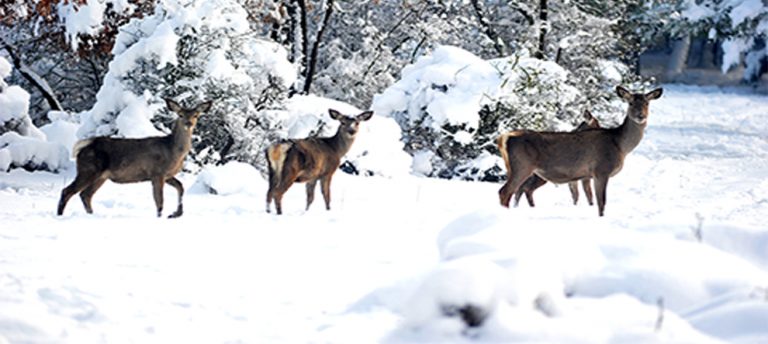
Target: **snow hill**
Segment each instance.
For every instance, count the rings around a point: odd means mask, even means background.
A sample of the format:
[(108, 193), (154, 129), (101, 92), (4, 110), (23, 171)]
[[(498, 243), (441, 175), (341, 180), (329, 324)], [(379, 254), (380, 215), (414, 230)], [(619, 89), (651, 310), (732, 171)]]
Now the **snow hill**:
[[(743, 91), (667, 85), (661, 99), (653, 102), (645, 138), (625, 162), (623, 171), (609, 181), (606, 214), (602, 219), (583, 199), (574, 207), (566, 187), (546, 185), (535, 192), (537, 207), (500, 208), (496, 192), (501, 184), (440, 180), (413, 176), (367, 177), (337, 173), (332, 186), (332, 211), (324, 211), (321, 199), (304, 212), (304, 186), (296, 185), (285, 195), (283, 217), (265, 213), (266, 180), (250, 166), (234, 164), (180, 176), (187, 188), (184, 217), (173, 220), (155, 218), (150, 184), (119, 185), (108, 183), (94, 196), (94, 215), (87, 215), (75, 196), (61, 218), (54, 215), (61, 189), (73, 179), (73, 171), (56, 174), (15, 170), (0, 176), (0, 343), (371, 343), (478, 342), (585, 343), (768, 343), (768, 203), (768, 98)], [(461, 319), (461, 308), (472, 304), (484, 314), (482, 326), (468, 327)], [(172, 188), (166, 188), (166, 209), (174, 209), (176, 196)], [(205, 191), (216, 187), (217, 195)]]

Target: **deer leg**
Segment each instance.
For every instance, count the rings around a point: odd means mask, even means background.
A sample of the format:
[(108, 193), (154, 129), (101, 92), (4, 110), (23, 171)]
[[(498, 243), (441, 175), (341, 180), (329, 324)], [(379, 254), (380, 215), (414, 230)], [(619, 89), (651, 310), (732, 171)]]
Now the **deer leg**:
[(270, 206), (274, 197), (274, 192), (276, 181), (275, 173), (272, 168), (271, 166), (268, 166), (269, 185), (266, 198), (266, 212), (270, 214)]
[(604, 216), (604, 210), (606, 202), (606, 189), (609, 176), (599, 176), (594, 178), (596, 195), (597, 197), (598, 208), (599, 212), (599, 216)]
[(582, 179), (582, 187), (583, 189), (589, 205), (591, 206), (594, 204), (593, 201), (593, 195), (590, 181), (592, 180), (589, 178), (584, 178), (586, 179)]
[(333, 174), (330, 174), (326, 176), (321, 178), (321, 189), (324, 199), (327, 211), (328, 210), (330, 210), (330, 204), (331, 198), (330, 185)]
[(74, 181), (62, 190), (61, 196), (58, 205), (57, 211), (57, 215), (62, 215), (65, 207), (70, 198), (75, 194), (80, 192), (84, 189), (91, 184), (92, 176), (84, 174), (78, 173)]
[(92, 197), (99, 188), (106, 182), (107, 178), (102, 176), (97, 178), (80, 193), (80, 197), (85, 209), (88, 214), (92, 214), (93, 212), (91, 204)]
[(569, 182), (568, 185), (572, 198), (574, 206), (575, 205), (577, 205), (579, 197), (578, 186), (577, 182)]
[(182, 183), (174, 177), (169, 178), (165, 182), (169, 185), (175, 188), (178, 194), (178, 203), (177, 210), (173, 213), (168, 216), (170, 218), (175, 218), (180, 217), (183, 213), (183, 207), (182, 198), (184, 193), (184, 189)]
[[(296, 179), (299, 173), (290, 173), (286, 174), (283, 170), (283, 178), (275, 183), (275, 185), (272, 189), (271, 197), (273, 197), (277, 214), (280, 215), (282, 214), (282, 199), (284, 194), (292, 185)], [(268, 191), (268, 193), (268, 199), (270, 196)]]
[(535, 207), (535, 205), (533, 197), (533, 191), (531, 190), (527, 190), (525, 193), (526, 199), (529, 205), (529, 207)]
[(310, 180), (306, 182), (306, 210), (308, 210), (314, 199), (314, 193), (316, 188), (317, 180), (318, 179), (313, 179), (315, 180)]
[(516, 190), (515, 197), (514, 206), (517, 207), (519, 203), (519, 200), (524, 193), (525, 195), (530, 207), (535, 207), (532, 196), (533, 191), (547, 182), (535, 175), (530, 176), (532, 177), (527, 178), (523, 184)]
[(540, 177), (534, 174), (527, 179), (526, 180), (521, 188), (524, 188), (525, 190), (526, 199), (530, 207), (535, 207), (533, 196), (534, 191), (547, 183), (547, 181)]
[(157, 216), (160, 217), (162, 213), (163, 205), (163, 192), (164, 178), (160, 177), (161, 178), (156, 178), (152, 179), (153, 195), (156, 206), (157, 212)]
[(515, 194), (514, 197), (514, 207), (518, 207), (520, 198), (524, 194), (524, 190), (520, 189), (518, 189)]
[(508, 208), (510, 203), (511, 198), (514, 192), (519, 189), (521, 185), (532, 173), (532, 171), (527, 171), (524, 173), (512, 173), (503, 186), (499, 190), (499, 196), (501, 205)]

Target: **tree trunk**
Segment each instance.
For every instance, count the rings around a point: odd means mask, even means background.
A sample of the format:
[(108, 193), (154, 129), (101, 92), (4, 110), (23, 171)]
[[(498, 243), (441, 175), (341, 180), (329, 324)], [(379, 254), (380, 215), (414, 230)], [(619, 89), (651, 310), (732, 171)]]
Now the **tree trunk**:
[(686, 66), (686, 64), (691, 44), (691, 39), (689, 35), (685, 35), (682, 39), (675, 41), (672, 54), (671, 55), (665, 71), (665, 80), (672, 80), (681, 74)]
[(548, 17), (547, 0), (539, 0), (539, 29), (538, 48), (534, 55), (534, 57), (541, 60), (545, 59), (546, 38), (548, 22), (547, 23)]
[(322, 37), (329, 24), (331, 15), (333, 14), (334, 0), (327, 0), (322, 26), (318, 30), (308, 61), (308, 63), (303, 90), (303, 94), (308, 94), (310, 90), (317, 63), (319, 47), (322, 41)]

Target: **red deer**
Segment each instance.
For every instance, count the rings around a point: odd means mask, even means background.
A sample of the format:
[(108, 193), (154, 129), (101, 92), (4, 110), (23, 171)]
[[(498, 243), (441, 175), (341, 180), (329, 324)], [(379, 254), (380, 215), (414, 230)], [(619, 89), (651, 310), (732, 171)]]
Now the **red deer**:
[(277, 214), (282, 214), (282, 199), (285, 192), (296, 182), (306, 182), (306, 209), (308, 210), (314, 199), (314, 193), (317, 181), (321, 181), (321, 189), (327, 210), (330, 210), (330, 185), (333, 175), (338, 168), (342, 157), (348, 152), (355, 138), (360, 122), (369, 120), (373, 116), (373, 111), (366, 111), (354, 117), (345, 116), (333, 109), (329, 109), (330, 117), (340, 122), (337, 132), (333, 137), (311, 138), (288, 140), (276, 143), (267, 148), (265, 153), (268, 162), (269, 178), (269, 188), (267, 194), (267, 212), (270, 212), (270, 205), (273, 199)]
[(622, 168), (624, 159), (640, 142), (647, 124), (649, 101), (660, 98), (663, 90), (659, 88), (647, 93), (632, 93), (623, 87), (617, 85), (616, 90), (619, 97), (628, 103), (627, 115), (623, 123), (618, 128), (604, 129), (594, 129), (576, 132), (536, 132), (524, 130), (513, 131), (500, 136), (497, 141), (501, 153), (505, 161), (507, 170), (507, 181), (499, 190), (500, 204), (505, 207), (509, 207), (510, 199), (526, 179), (535, 174), (545, 180), (555, 183), (565, 183), (590, 178), (594, 180), (599, 216), (603, 216), (606, 202), (606, 190), (608, 179), (618, 173)]
[[(524, 193), (530, 207), (536, 207), (532, 195), (535, 190), (547, 183), (545, 180), (534, 174), (525, 181), (515, 194), (514, 201), (514, 206), (517, 207), (522, 194)], [(599, 124), (596, 118), (594, 118), (589, 110), (585, 110), (583, 114), (585, 120), (573, 131), (582, 131), (590, 129), (599, 128)], [(593, 196), (590, 181), (592, 179), (586, 178), (581, 180), (583, 190), (588, 200), (589, 206), (593, 205)], [(577, 182), (570, 182), (568, 183), (574, 205), (576, 205), (579, 197), (578, 186)]]
[(91, 198), (107, 179), (117, 183), (133, 183), (151, 180), (158, 218), (163, 210), (163, 185), (167, 183), (178, 191), (178, 209), (168, 217), (171, 218), (180, 217), (183, 213), (182, 198), (184, 191), (182, 183), (173, 176), (180, 171), (186, 156), (191, 148), (191, 136), (200, 114), (209, 110), (212, 102), (206, 102), (193, 108), (181, 108), (174, 100), (166, 99), (167, 107), (179, 116), (170, 135), (137, 139), (102, 137), (98, 137), (82, 140), (76, 143), (72, 153), (76, 157), (77, 173), (75, 180), (62, 191), (58, 207), (57, 214), (61, 216), (68, 201), (75, 193), (80, 193), (80, 197), (87, 213), (92, 214)]

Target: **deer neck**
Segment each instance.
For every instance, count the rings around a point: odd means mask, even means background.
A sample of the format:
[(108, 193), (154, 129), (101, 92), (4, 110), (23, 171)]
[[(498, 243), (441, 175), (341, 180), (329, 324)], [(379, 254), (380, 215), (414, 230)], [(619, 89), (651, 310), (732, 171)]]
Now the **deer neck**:
[(177, 122), (174, 127), (170, 136), (171, 136), (172, 147), (175, 152), (179, 152), (183, 155), (189, 151), (191, 147), (191, 130), (187, 130), (183, 124), (179, 122)]
[(632, 151), (639, 143), (642, 139), (647, 122), (640, 124), (632, 120), (629, 115), (627, 115), (622, 125), (618, 128), (617, 143), (621, 151), (626, 154)]
[(334, 136), (328, 139), (328, 143), (331, 148), (341, 156), (345, 155), (349, 150), (351, 146), (354, 141), (355, 137), (344, 133), (341, 126)]

